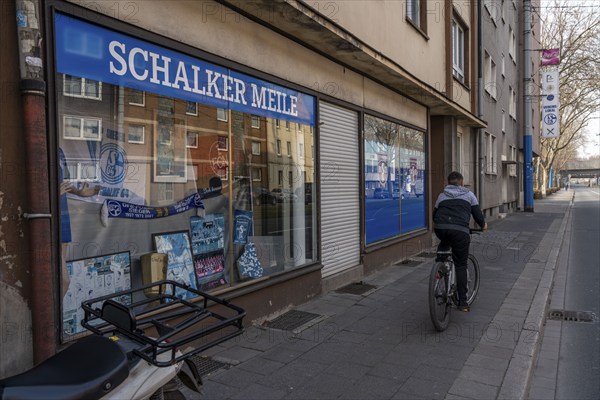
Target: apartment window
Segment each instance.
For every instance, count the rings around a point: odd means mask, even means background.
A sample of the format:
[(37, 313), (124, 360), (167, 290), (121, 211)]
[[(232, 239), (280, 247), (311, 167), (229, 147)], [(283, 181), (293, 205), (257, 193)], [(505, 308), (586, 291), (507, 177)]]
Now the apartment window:
[(504, 78), (505, 76), (505, 57), (504, 53), (502, 53), (501, 58), (501, 73)]
[(253, 168), (252, 171), (252, 180), (255, 181), (261, 181), (262, 179), (262, 170), (258, 168)]
[(495, 24), (498, 17), (498, 7), (497, 3), (491, 0), (484, 0), (484, 6), (490, 16), (491, 21)]
[(314, 133), (314, 127), (312, 126), (310, 126), (310, 134), (313, 135)]
[(128, 126), (128, 141), (129, 143), (138, 144), (144, 144), (145, 140), (145, 126), (143, 125), (133, 125), (133, 124)]
[(486, 173), (491, 174), (497, 174), (497, 164), (496, 166), (497, 161), (495, 156), (496, 154), (496, 137), (486, 132)]
[(260, 147), (260, 142), (254, 141), (252, 143), (252, 154), (255, 155), (259, 155), (261, 154)]
[(315, 149), (314, 145), (311, 145), (311, 150), (312, 158), (314, 161), (315, 155)]
[(91, 99), (96, 100), (102, 100), (101, 91), (102, 86), (101, 82), (89, 79), (77, 77), (69, 75), (64, 75), (63, 86), (63, 93), (65, 96)]
[(194, 102), (187, 101), (186, 106), (186, 114), (189, 115), (196, 116), (198, 115), (198, 111), (197, 104), (198, 103)]
[(304, 145), (303, 143), (299, 143), (299, 158), (304, 158)]
[(291, 147), (291, 143), (289, 140), (287, 143), (287, 156), (290, 157), (291, 157), (292, 152)]
[(95, 118), (68, 116), (64, 116), (64, 138), (67, 139), (101, 141), (101, 119)]
[(227, 122), (228, 120), (228, 110), (223, 108), (217, 108), (217, 120)]
[(140, 106), (144, 106), (145, 104), (145, 92), (141, 90), (133, 89), (128, 89), (128, 103), (131, 105)]
[(457, 134), (457, 140), (456, 145), (457, 143), (456, 150), (457, 151), (456, 158), (456, 169), (458, 172), (462, 172), (463, 158), (463, 149), (462, 136), (461, 134)]
[(461, 24), (455, 20), (452, 21), (453, 64), (453, 74), (455, 78), (464, 83), (465, 81), (465, 30)]
[(187, 148), (198, 148), (199, 137), (199, 133), (194, 131), (187, 131), (186, 136), (187, 140), (186, 145)]
[(260, 127), (260, 120), (258, 116), (252, 115), (251, 118), (251, 127), (255, 129), (261, 128)]
[(224, 136), (218, 136), (217, 139), (217, 149), (220, 151), (227, 151), (228, 149), (228, 138)]
[(277, 139), (276, 144), (276, 154), (279, 156), (281, 156), (281, 144), (282, 144), (280, 139)]
[(406, 18), (413, 24), (426, 34), (427, 30), (427, 25), (426, 21), (427, 13), (426, 4), (427, 6), (427, 0), (406, 0)]
[(501, 128), (503, 133), (507, 132), (506, 131), (506, 113), (504, 109), (502, 110), (501, 123)]
[(290, 128), (290, 122), (286, 120), (285, 123), (285, 127), (288, 131)]
[(280, 128), (280, 121), (281, 120), (277, 119), (276, 118), (275, 123), (276, 128)]
[(496, 65), (489, 54), (486, 51), (484, 54), (484, 87), (486, 92), (495, 100), (497, 97), (496, 69)]
[(514, 62), (516, 63), (516, 39), (515, 34), (512, 28), (512, 27), (509, 26), (509, 55), (513, 61)]
[(291, 188), (293, 185), (293, 173), (292, 171), (288, 171), (288, 182)]
[(278, 184), (279, 186), (283, 186), (283, 171), (279, 170), (281, 171), (278, 171)]
[[(517, 160), (517, 151), (516, 147), (511, 145), (509, 148), (510, 157), (510, 161), (516, 162)], [(510, 164), (509, 167), (509, 176), (515, 177), (517, 174), (517, 165), (515, 164)]]
[[(500, 4), (500, 8), (501, 18), (504, 23), (506, 19), (505, 18), (505, 0), (501, 0)], [(532, 15), (533, 17), (533, 14)]]
[(516, 118), (517, 108), (517, 94), (511, 87), (510, 90), (510, 100), (509, 98), (510, 104), (509, 114), (514, 120), (518, 119)]

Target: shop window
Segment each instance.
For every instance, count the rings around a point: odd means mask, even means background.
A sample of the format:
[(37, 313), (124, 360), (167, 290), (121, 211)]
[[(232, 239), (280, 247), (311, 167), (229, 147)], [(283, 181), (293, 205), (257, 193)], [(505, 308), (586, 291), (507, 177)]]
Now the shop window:
[(63, 80), (63, 92), (65, 96), (83, 98), (97, 100), (102, 100), (102, 84), (95, 80), (77, 77), (65, 74)]
[[(143, 56), (135, 59), (141, 62), (131, 71), (129, 63), (116, 62), (109, 51), (101, 51), (102, 42), (77, 44), (86, 51), (71, 51), (71, 41), (58, 42), (74, 35), (83, 42), (98, 39), (98, 35), (111, 35), (105, 42), (130, 43), (131, 37), (108, 29), (98, 31), (98, 26), (55, 13), (57, 73), (54, 81), (68, 89), (56, 97), (58, 179), (56, 192), (65, 179), (84, 191), (60, 195), (61, 270), (72, 278), (62, 305), (63, 339), (79, 333), (82, 315), (78, 287), (92, 288), (97, 296), (132, 287), (142, 282), (142, 256), (156, 252), (167, 252), (167, 278), (179, 280), (203, 291), (219, 290), (304, 267), (317, 261), (316, 206), (312, 189), (315, 182), (314, 161), (296, 163), (307, 145), (314, 149), (315, 138), (303, 131), (277, 138), (275, 116), (289, 126), (314, 126), (315, 97), (235, 72), (238, 87), (245, 86), (246, 103), (225, 102), (210, 96), (198, 96), (185, 90), (184, 82), (174, 85), (175, 78), (184, 79), (183, 68), (187, 68), (187, 78), (192, 79), (195, 65), (203, 65), (202, 72), (213, 70), (227, 75), (228, 69), (189, 57), (193, 50), (181, 55), (170, 49), (168, 53), (173, 65), (183, 65), (178, 76), (176, 67), (171, 68), (171, 74), (159, 73), (160, 81), (152, 91), (136, 92), (144, 73)], [(270, 111), (268, 103), (252, 104), (252, 91), (262, 89), (288, 94), (280, 97), (282, 112)], [(106, 73), (100, 81), (87, 80), (87, 71)], [(213, 82), (220, 93), (224, 93), (224, 79)], [(286, 142), (288, 159), (280, 156), (282, 141)], [(164, 49), (158, 45), (146, 43), (157, 54)], [(99, 100), (91, 108), (87, 95)], [(293, 116), (292, 94), (299, 113)], [(124, 87), (125, 101), (117, 101)], [(303, 146), (291, 145), (297, 139)], [(76, 78), (77, 67), (83, 77)]]
[(143, 125), (138, 125), (130, 124), (128, 127), (128, 141), (129, 143), (138, 144), (144, 144), (145, 142), (145, 126)]
[(64, 116), (64, 138), (68, 139), (97, 141), (101, 141), (101, 134), (102, 120), (97, 118), (86, 117)]
[(145, 95), (144, 91), (135, 89), (129, 89), (127, 90), (128, 94), (128, 103), (131, 105), (140, 106), (144, 106), (145, 104)]
[(426, 226), (425, 179), (425, 133), (381, 118), (365, 115), (364, 124), (365, 138), (364, 143), (365, 231), (367, 245), (427, 227)]

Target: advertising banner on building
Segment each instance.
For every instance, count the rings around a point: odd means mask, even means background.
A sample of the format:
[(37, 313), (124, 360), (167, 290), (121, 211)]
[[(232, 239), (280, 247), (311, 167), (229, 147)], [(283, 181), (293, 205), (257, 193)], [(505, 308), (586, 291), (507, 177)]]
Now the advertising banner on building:
[(542, 104), (542, 138), (556, 138), (560, 136), (559, 110), (560, 106), (559, 85), (559, 73), (557, 69), (554, 70), (542, 72), (542, 89), (543, 93)]
[(554, 65), (558, 65), (560, 62), (560, 49), (556, 48), (557, 49), (548, 49), (542, 50), (541, 59), (541, 65), (543, 66)]
[(315, 122), (315, 106), (314, 97), (219, 66), (196, 58), (65, 15), (57, 13), (55, 18), (56, 36), (56, 60), (58, 73), (86, 78), (190, 101), (276, 119), (280, 119), (313, 126)]

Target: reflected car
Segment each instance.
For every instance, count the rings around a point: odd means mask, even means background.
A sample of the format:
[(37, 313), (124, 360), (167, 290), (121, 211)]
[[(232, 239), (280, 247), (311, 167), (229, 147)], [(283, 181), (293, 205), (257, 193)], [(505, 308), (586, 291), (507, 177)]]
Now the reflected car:
[(274, 188), (271, 192), (272, 194), (275, 198), (277, 202), (292, 202), (297, 200), (298, 198), (299, 197), (288, 189), (284, 188)]
[(377, 199), (381, 199), (390, 198), (391, 196), (390, 192), (387, 190), (383, 188), (375, 188), (373, 195), (373, 198)]
[(404, 197), (397, 188), (392, 191), (392, 199), (399, 199), (400, 197), (404, 198)]
[(266, 188), (262, 187), (253, 187), (252, 195), (254, 204), (256, 205), (271, 204), (277, 204), (277, 197)]

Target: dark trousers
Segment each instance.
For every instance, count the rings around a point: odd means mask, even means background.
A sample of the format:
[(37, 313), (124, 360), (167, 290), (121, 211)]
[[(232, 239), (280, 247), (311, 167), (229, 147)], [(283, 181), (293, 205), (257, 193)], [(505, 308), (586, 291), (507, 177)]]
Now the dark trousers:
[(441, 241), (438, 247), (438, 251), (440, 251), (452, 249), (452, 255), (455, 266), (457, 288), (459, 301), (467, 301), (467, 295), (468, 286), (467, 275), (467, 262), (469, 253), (470, 241), (470, 235), (462, 231), (447, 229), (435, 229), (435, 234)]

